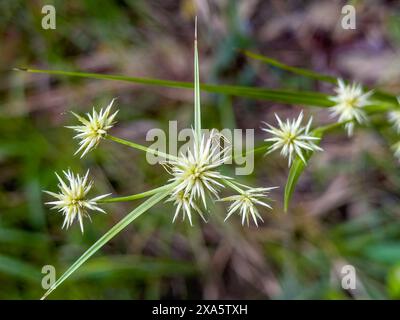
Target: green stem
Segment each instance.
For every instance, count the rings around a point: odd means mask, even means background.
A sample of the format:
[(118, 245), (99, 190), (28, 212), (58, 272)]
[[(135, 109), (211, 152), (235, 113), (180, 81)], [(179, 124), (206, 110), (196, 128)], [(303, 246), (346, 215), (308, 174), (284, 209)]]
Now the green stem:
[(242, 53), (248, 57), (252, 59), (258, 60), (271, 65), (280, 69), (294, 73), (303, 76), (336, 84), (337, 82), (337, 78), (329, 75), (319, 73), (309, 70), (301, 68), (291, 66), (284, 64), (277, 60), (266, 56), (260, 55), (243, 49)]
[[(346, 121), (338, 122), (315, 128), (313, 131), (315, 132), (319, 132), (324, 133), (328, 131), (330, 131), (340, 127), (352, 121), (356, 121), (354, 120), (348, 120)], [(381, 113), (381, 111), (379, 110), (375, 110), (373, 111), (367, 112), (368, 116)]]
[(60, 278), (51, 286), (43, 296), (40, 300), (43, 300), (69, 277), (83, 264), (93, 255), (109, 241), (126, 227), (133, 221), (136, 219), (166, 197), (170, 192), (175, 184), (170, 185), (170, 189), (167, 189), (162, 192), (157, 193), (142, 203), (135, 209), (126, 216), (109, 230), (87, 250), (83, 253), (79, 259), (74, 262)]
[(129, 141), (113, 136), (109, 135), (106, 135), (105, 138), (118, 143), (137, 149), (146, 152), (148, 152), (157, 156), (160, 156), (166, 159), (172, 160), (176, 160), (178, 159), (176, 156), (170, 155), (166, 153), (152, 149), (142, 145)]
[(247, 155), (253, 153), (255, 154), (263, 151), (267, 151), (265, 150), (268, 149), (270, 145), (268, 142), (267, 144), (256, 148), (248, 151), (244, 154)]
[(242, 160), (238, 158), (240, 157), (244, 157), (249, 156), (247, 155), (254, 153), (252, 154), (257, 154), (264, 151), (268, 151), (267, 150), (270, 146), (270, 144), (269, 143), (265, 143), (267, 144), (261, 146), (247, 151), (243, 153), (240, 154), (242, 155), (238, 155), (233, 158), (233, 163), (236, 163), (237, 161), (238, 160)]
[(162, 186), (151, 190), (136, 194), (128, 196), (120, 197), (108, 198), (97, 201), (99, 203), (107, 203), (124, 202), (131, 201), (147, 197), (165, 190), (171, 188), (172, 184), (167, 184), (169, 185)]
[(243, 190), (233, 183), (227, 179), (222, 179), (222, 182), (226, 185), (230, 187), (241, 194), (242, 192), (243, 194)]
[(346, 121), (338, 122), (331, 124), (330, 124), (316, 128), (312, 131), (316, 132), (325, 133), (325, 132), (333, 130), (342, 126), (346, 124), (347, 123), (351, 122), (353, 120), (348, 120)]

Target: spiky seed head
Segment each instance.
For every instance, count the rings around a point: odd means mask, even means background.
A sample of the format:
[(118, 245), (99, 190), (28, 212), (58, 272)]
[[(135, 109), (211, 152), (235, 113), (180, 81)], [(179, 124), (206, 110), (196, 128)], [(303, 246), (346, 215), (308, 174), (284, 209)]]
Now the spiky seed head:
[(64, 215), (64, 220), (62, 228), (66, 227), (67, 229), (71, 226), (75, 219), (79, 220), (80, 227), (83, 234), (83, 217), (86, 217), (90, 219), (89, 210), (98, 211), (104, 213), (106, 212), (99, 207), (97, 201), (108, 196), (109, 194), (102, 195), (91, 199), (87, 199), (87, 195), (93, 185), (93, 181), (88, 181), (89, 170), (83, 177), (68, 170), (63, 172), (66, 179), (66, 182), (56, 173), (59, 183), (58, 185), (60, 192), (56, 193), (48, 191), (43, 191), (57, 199), (56, 201), (45, 202), (46, 204), (53, 205), (52, 209), (56, 209)]
[(185, 154), (181, 153), (178, 159), (165, 161), (164, 165), (168, 172), (173, 176), (170, 181), (177, 183), (172, 192), (169, 200), (174, 202), (177, 206), (174, 221), (180, 209), (184, 209), (184, 215), (188, 216), (191, 223), (191, 210), (197, 211), (201, 216), (202, 214), (197, 203), (200, 199), (205, 209), (207, 208), (206, 197), (210, 196), (218, 199), (218, 193), (219, 189), (224, 187), (220, 180), (230, 178), (221, 174), (217, 169), (228, 159), (227, 152), (230, 146), (222, 148), (220, 143), (222, 136), (213, 129), (208, 138), (203, 134), (199, 139), (193, 131), (194, 143)]
[(344, 125), (349, 137), (352, 136), (354, 129), (354, 121), (360, 124), (367, 122), (368, 119), (364, 107), (371, 104), (370, 97), (374, 91), (364, 92), (361, 85), (357, 83), (346, 85), (343, 80), (339, 79), (337, 88), (335, 88), (336, 95), (328, 97), (331, 101), (336, 102), (334, 106), (330, 107), (331, 115), (334, 117), (338, 116), (338, 122), (349, 121)]
[(266, 123), (267, 127), (261, 129), (264, 131), (271, 134), (273, 137), (264, 140), (271, 143), (272, 143), (267, 152), (268, 154), (278, 149), (281, 149), (281, 155), (288, 159), (288, 165), (290, 166), (293, 161), (295, 156), (298, 155), (303, 162), (306, 162), (304, 155), (304, 151), (322, 151), (322, 149), (313, 142), (319, 140), (321, 138), (313, 136), (310, 132), (312, 121), (312, 116), (309, 120), (306, 126), (302, 126), (303, 112), (301, 112), (297, 119), (290, 120), (288, 119), (284, 122), (275, 114), (279, 127), (274, 127)]
[(73, 138), (80, 140), (78, 150), (74, 153), (77, 154), (82, 151), (81, 158), (87, 154), (90, 151), (96, 148), (100, 142), (105, 136), (110, 128), (111, 129), (114, 124), (114, 119), (118, 112), (118, 110), (111, 115), (111, 109), (115, 100), (114, 98), (105, 109), (102, 108), (98, 113), (94, 108), (91, 114), (87, 112), (87, 119), (73, 112), (72, 113), (79, 121), (83, 125), (73, 126), (68, 126), (66, 127), (72, 129), (78, 133)]
[[(242, 219), (242, 224), (243, 226), (246, 222), (249, 227), (251, 218), (254, 223), (258, 228), (258, 220), (264, 222), (257, 208), (257, 205), (270, 209), (273, 209), (269, 204), (265, 203), (265, 199), (268, 199), (268, 194), (270, 190), (275, 188), (253, 188), (247, 187), (247, 190), (243, 190), (240, 194), (229, 196), (220, 200), (221, 201), (227, 201), (232, 202), (228, 209), (228, 212), (225, 221), (234, 213), (236, 212), (241, 215)], [(261, 200), (264, 199), (264, 201)]]

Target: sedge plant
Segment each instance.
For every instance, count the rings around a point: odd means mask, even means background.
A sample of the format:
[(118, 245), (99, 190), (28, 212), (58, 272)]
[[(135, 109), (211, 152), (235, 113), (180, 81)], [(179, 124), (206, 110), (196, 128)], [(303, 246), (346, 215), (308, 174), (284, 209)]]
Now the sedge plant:
[[(220, 171), (220, 167), (230, 159), (229, 152), (231, 147), (225, 138), (214, 129), (208, 137), (202, 132), (201, 119), (199, 65), (196, 29), (194, 45), (194, 120), (192, 132), (193, 142), (188, 151), (176, 156), (154, 150), (145, 146), (110, 135), (108, 131), (115, 124), (115, 120), (118, 110), (113, 110), (115, 99), (104, 109), (94, 110), (84, 116), (72, 113), (81, 124), (66, 127), (76, 132), (75, 139), (79, 140), (79, 146), (75, 154), (81, 153), (81, 158), (97, 147), (104, 138), (139, 150), (157, 155), (164, 159), (162, 163), (171, 177), (163, 186), (134, 195), (122, 197), (107, 198), (109, 194), (97, 196), (89, 200), (87, 196), (93, 184), (89, 177), (89, 170), (83, 177), (70, 171), (64, 172), (65, 181), (57, 174), (59, 181), (59, 193), (44, 191), (57, 200), (47, 202), (52, 208), (61, 212), (64, 217), (63, 227), (68, 228), (77, 220), (83, 233), (84, 231), (83, 218), (91, 218), (90, 211), (105, 212), (99, 207), (103, 203), (131, 201), (147, 197), (149, 198), (133, 210), (107, 232), (82, 255), (48, 290), (41, 299), (44, 299), (60, 285), (86, 261), (105, 244), (119, 233), (128, 225), (162, 200), (172, 203), (175, 207), (175, 212), (172, 219), (174, 223), (180, 214), (183, 221), (187, 220), (193, 225), (192, 214), (198, 214), (206, 223), (207, 201), (231, 202), (225, 221), (235, 213), (241, 216), (241, 223), (249, 226), (251, 222), (258, 226), (259, 221), (263, 221), (259, 208), (272, 209), (269, 203), (269, 191), (274, 187), (253, 187), (242, 184), (234, 177), (223, 175)], [(221, 189), (229, 189), (233, 191), (233, 195), (223, 198), (218, 197)]]
[[(176, 207), (171, 220), (176, 221), (179, 217), (193, 225), (193, 214), (199, 215), (205, 222), (208, 210), (207, 201), (228, 202), (226, 221), (235, 214), (239, 214), (243, 225), (253, 223), (257, 226), (263, 219), (259, 209), (271, 209), (268, 196), (271, 187), (253, 187), (242, 184), (234, 177), (224, 175), (220, 169), (228, 159), (226, 155), (230, 147), (221, 135), (212, 129), (208, 137), (202, 131), (200, 96), (200, 90), (238, 97), (328, 109), (333, 123), (313, 128), (311, 116), (303, 124), (304, 114), (302, 110), (296, 119), (282, 119), (276, 114), (276, 124), (264, 123), (261, 128), (265, 133), (265, 144), (248, 152), (268, 154), (277, 151), (288, 161), (289, 171), (284, 193), (284, 211), (288, 210), (291, 198), (300, 177), (315, 152), (322, 152), (321, 141), (328, 132), (343, 128), (351, 138), (357, 126), (369, 126), (374, 115), (387, 114), (384, 120), (392, 125), (394, 134), (400, 134), (400, 102), (395, 96), (379, 90), (372, 90), (359, 84), (305, 69), (289, 66), (274, 59), (244, 50), (244, 55), (251, 59), (259, 61), (297, 75), (328, 83), (335, 86), (330, 94), (315, 92), (227, 85), (200, 84), (196, 29), (194, 45), (194, 83), (116, 75), (109, 75), (70, 71), (27, 69), (19, 69), (27, 72), (137, 83), (148, 85), (187, 89), (194, 89), (194, 108), (193, 143), (187, 152), (174, 156), (109, 134), (109, 130), (115, 123), (118, 110), (113, 109), (116, 103), (113, 99), (107, 107), (98, 111), (94, 110), (85, 116), (73, 114), (81, 124), (67, 127), (77, 132), (74, 138), (80, 142), (76, 153), (83, 157), (100, 145), (102, 140), (108, 140), (164, 158), (162, 163), (170, 177), (164, 185), (135, 195), (109, 198), (110, 194), (88, 197), (93, 184), (87, 172), (83, 177), (70, 171), (64, 171), (64, 178), (58, 175), (59, 185), (59, 192), (45, 191), (56, 200), (47, 202), (64, 215), (63, 227), (67, 228), (77, 221), (84, 232), (84, 218), (90, 218), (93, 212), (104, 212), (100, 204), (146, 199), (109, 230), (66, 270), (44, 295), (43, 299), (56, 289), (97, 251), (132, 222), (161, 201), (167, 201)], [(400, 159), (400, 141), (393, 144), (394, 155)], [(233, 191), (232, 195), (222, 198), (218, 196), (223, 188)]]

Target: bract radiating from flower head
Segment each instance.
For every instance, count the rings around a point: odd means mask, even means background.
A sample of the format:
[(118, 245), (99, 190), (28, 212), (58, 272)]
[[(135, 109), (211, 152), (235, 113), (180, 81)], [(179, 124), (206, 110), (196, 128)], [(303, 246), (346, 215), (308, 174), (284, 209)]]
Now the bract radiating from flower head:
[(271, 209), (273, 208), (270, 205), (262, 201), (263, 198), (267, 199), (269, 191), (275, 188), (251, 188), (247, 187), (247, 190), (244, 190), (239, 194), (227, 197), (220, 200), (221, 201), (229, 201), (233, 203), (229, 207), (227, 215), (225, 219), (226, 221), (233, 213), (238, 212), (242, 217), (242, 226), (246, 222), (249, 227), (251, 217), (254, 223), (258, 228), (258, 220), (264, 222), (256, 206), (258, 205)]
[(59, 182), (58, 186), (61, 192), (57, 193), (47, 191), (43, 191), (57, 199), (56, 201), (46, 202), (46, 204), (53, 205), (52, 209), (56, 209), (64, 215), (64, 221), (62, 228), (66, 227), (68, 229), (76, 218), (79, 221), (80, 227), (83, 234), (83, 217), (88, 217), (90, 220), (88, 209), (105, 213), (104, 210), (98, 207), (97, 201), (108, 196), (109, 194), (102, 195), (91, 199), (85, 199), (88, 193), (92, 187), (93, 183), (92, 181), (88, 181), (89, 170), (84, 177), (78, 174), (74, 175), (70, 170), (63, 172), (67, 182), (66, 182), (56, 173)]
[(266, 123), (265, 123), (269, 128), (262, 128), (262, 130), (273, 135), (272, 138), (265, 139), (266, 142), (270, 142), (273, 144), (268, 148), (267, 154), (281, 148), (281, 155), (288, 158), (289, 167), (297, 154), (303, 162), (306, 162), (303, 151), (322, 151), (322, 149), (313, 142), (316, 141), (320, 139), (320, 138), (313, 136), (310, 132), (312, 121), (312, 116), (306, 126), (302, 126), (303, 112), (301, 112), (298, 118), (291, 121), (288, 119), (284, 122), (275, 114), (279, 127), (274, 127)]
[(332, 116), (338, 116), (338, 122), (349, 121), (349, 122), (345, 124), (345, 127), (349, 136), (353, 135), (354, 125), (354, 120), (361, 124), (367, 122), (367, 116), (363, 108), (371, 103), (369, 99), (373, 92), (371, 91), (364, 93), (361, 85), (357, 83), (346, 85), (343, 80), (339, 79), (338, 82), (338, 86), (335, 90), (336, 94), (335, 96), (331, 96), (328, 98), (336, 104), (330, 108)]
[(111, 129), (114, 124), (114, 119), (119, 110), (110, 115), (111, 109), (115, 100), (114, 98), (104, 110), (103, 108), (98, 112), (93, 108), (92, 114), (87, 113), (87, 119), (84, 118), (72, 112), (72, 114), (83, 124), (78, 126), (66, 126), (71, 129), (79, 133), (73, 137), (82, 141), (79, 142), (79, 147), (75, 154), (78, 154), (81, 150), (82, 152), (81, 158), (93, 149), (97, 147), (101, 139), (106, 135), (108, 130)]
[(164, 164), (168, 172), (174, 177), (169, 180), (178, 183), (171, 193), (171, 200), (181, 199), (183, 209), (186, 202), (188, 208), (196, 208), (195, 204), (197, 200), (201, 199), (204, 207), (207, 208), (206, 199), (207, 195), (211, 195), (218, 199), (218, 189), (224, 187), (220, 180), (230, 178), (223, 175), (217, 170), (228, 158), (226, 155), (229, 147), (221, 148), (220, 140), (222, 136), (213, 130), (208, 138), (203, 134), (199, 140), (193, 131), (194, 143), (185, 154), (181, 153), (177, 160), (168, 160)]

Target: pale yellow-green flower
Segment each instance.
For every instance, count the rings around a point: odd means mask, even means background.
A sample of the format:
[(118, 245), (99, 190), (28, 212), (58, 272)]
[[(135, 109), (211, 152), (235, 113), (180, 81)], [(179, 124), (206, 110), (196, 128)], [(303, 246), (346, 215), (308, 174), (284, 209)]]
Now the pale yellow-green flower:
[(82, 141), (79, 142), (79, 147), (75, 154), (78, 154), (81, 150), (82, 152), (81, 158), (93, 149), (97, 147), (100, 142), (105, 136), (110, 128), (111, 129), (114, 124), (114, 119), (119, 110), (110, 115), (111, 109), (115, 100), (114, 98), (105, 109), (101, 108), (99, 113), (93, 108), (92, 114), (87, 113), (87, 119), (84, 118), (75, 113), (71, 113), (83, 124), (78, 126), (68, 126), (66, 127), (74, 130), (79, 133), (74, 136), (74, 139), (78, 139)]
[(168, 172), (173, 176), (170, 181), (177, 183), (171, 193), (170, 201), (174, 201), (177, 206), (177, 210), (174, 217), (174, 221), (182, 208), (184, 215), (188, 216), (190, 223), (192, 223), (191, 216), (191, 211), (193, 210), (202, 215), (197, 203), (201, 198), (204, 208), (207, 208), (206, 199), (208, 194), (218, 199), (218, 189), (224, 187), (220, 179), (230, 179), (222, 174), (217, 170), (227, 159), (226, 153), (227, 148), (221, 149), (220, 140), (222, 136), (218, 134), (213, 130), (208, 138), (203, 134), (201, 138), (197, 138), (195, 132), (193, 132), (194, 142), (185, 155), (183, 153), (176, 159), (171, 159), (164, 163)]
[(338, 86), (335, 90), (336, 94), (335, 96), (331, 96), (328, 98), (336, 104), (330, 108), (332, 116), (338, 116), (338, 122), (350, 121), (345, 124), (345, 129), (347, 130), (348, 136), (352, 136), (354, 129), (354, 121), (356, 121), (360, 124), (367, 122), (367, 116), (364, 107), (372, 103), (369, 99), (373, 92), (371, 91), (364, 93), (361, 85), (357, 83), (346, 85), (343, 80), (339, 79), (338, 82)]
[(312, 116), (306, 126), (302, 126), (303, 112), (301, 112), (298, 118), (291, 121), (288, 119), (284, 122), (275, 114), (277, 120), (279, 125), (279, 128), (274, 127), (266, 123), (265, 123), (269, 128), (262, 128), (262, 130), (273, 135), (272, 138), (265, 139), (266, 142), (270, 142), (272, 143), (267, 152), (268, 154), (278, 149), (281, 149), (281, 155), (286, 158), (288, 158), (289, 167), (297, 154), (303, 162), (306, 162), (303, 152), (308, 150), (311, 151), (322, 151), (322, 149), (313, 142), (319, 140), (321, 138), (313, 136), (310, 132), (312, 121)]
[(56, 173), (59, 182), (58, 186), (61, 192), (57, 193), (47, 191), (43, 191), (57, 199), (58, 200), (54, 201), (46, 202), (46, 204), (53, 205), (52, 209), (56, 209), (64, 215), (64, 220), (62, 228), (66, 227), (67, 229), (71, 226), (75, 219), (79, 220), (80, 227), (83, 234), (83, 217), (91, 218), (90, 217), (88, 210), (98, 211), (104, 213), (106, 212), (98, 206), (97, 201), (108, 196), (109, 194), (102, 195), (89, 200), (86, 197), (93, 185), (93, 181), (88, 181), (89, 170), (83, 177), (78, 174), (74, 175), (70, 170), (63, 172), (68, 182), (66, 182)]

